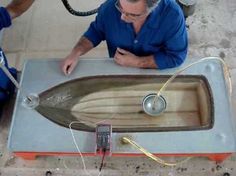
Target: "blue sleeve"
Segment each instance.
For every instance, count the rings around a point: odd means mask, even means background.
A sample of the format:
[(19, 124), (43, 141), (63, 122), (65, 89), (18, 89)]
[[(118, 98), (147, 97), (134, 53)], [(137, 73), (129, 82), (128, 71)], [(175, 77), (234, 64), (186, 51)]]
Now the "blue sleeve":
[(176, 67), (182, 64), (186, 58), (188, 46), (188, 40), (186, 28), (185, 24), (185, 20), (184, 18), (181, 10), (177, 10), (179, 11), (173, 11), (175, 12), (170, 14), (168, 18), (170, 26), (165, 30), (169, 30), (168, 31), (165, 36), (164, 41), (164, 49), (159, 52), (154, 54), (155, 62), (157, 65), (159, 69), (171, 68)]
[(85, 37), (92, 42), (94, 47), (96, 47), (101, 41), (105, 40), (104, 27), (103, 19), (105, 18), (102, 17), (104, 13), (104, 9), (102, 4), (99, 9), (95, 21), (93, 21), (90, 25), (88, 29), (83, 35)]
[(5, 8), (1, 7), (0, 8), (0, 30), (2, 30), (2, 28), (9, 27), (11, 24), (11, 18), (9, 14)]

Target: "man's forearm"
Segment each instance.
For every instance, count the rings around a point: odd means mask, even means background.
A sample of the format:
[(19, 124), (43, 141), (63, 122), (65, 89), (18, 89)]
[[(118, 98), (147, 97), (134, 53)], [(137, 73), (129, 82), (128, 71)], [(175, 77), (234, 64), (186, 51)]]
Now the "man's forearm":
[(73, 55), (76, 55), (74, 56), (78, 57), (85, 54), (86, 53), (94, 47), (92, 42), (85, 37), (83, 35), (75, 46), (72, 51)]
[(151, 56), (146, 56), (140, 57), (138, 64), (138, 67), (141, 68), (158, 68), (158, 67), (155, 62), (154, 57), (153, 55), (149, 55)]
[(23, 13), (31, 6), (34, 1), (35, 0), (12, 0), (11, 3), (8, 4), (6, 8), (10, 15), (12, 19), (17, 17), (21, 15)]

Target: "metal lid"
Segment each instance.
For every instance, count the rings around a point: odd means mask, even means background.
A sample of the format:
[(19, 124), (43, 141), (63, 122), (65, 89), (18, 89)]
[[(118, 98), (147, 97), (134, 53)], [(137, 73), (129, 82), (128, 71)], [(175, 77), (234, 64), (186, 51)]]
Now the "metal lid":
[(151, 116), (157, 116), (161, 114), (166, 108), (166, 102), (163, 96), (160, 95), (157, 99), (155, 103), (154, 104), (155, 97), (156, 99), (157, 94), (156, 94), (152, 93), (154, 94), (149, 94), (145, 97), (144, 97), (142, 105), (143, 105), (143, 108), (144, 112)]

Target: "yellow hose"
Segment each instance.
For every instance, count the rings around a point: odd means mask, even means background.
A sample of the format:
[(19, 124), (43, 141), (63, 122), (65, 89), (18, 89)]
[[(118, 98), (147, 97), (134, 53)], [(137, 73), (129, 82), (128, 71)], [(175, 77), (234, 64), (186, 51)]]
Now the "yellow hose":
[(183, 163), (186, 162), (192, 158), (193, 157), (188, 157), (185, 159), (181, 161), (177, 162), (172, 162), (174, 163), (167, 162), (156, 156), (149, 152), (134, 141), (130, 139), (129, 139), (126, 137), (122, 137), (122, 141), (125, 143), (129, 143), (130, 144), (137, 149), (143, 153), (148, 157), (162, 165), (169, 166), (175, 166)]

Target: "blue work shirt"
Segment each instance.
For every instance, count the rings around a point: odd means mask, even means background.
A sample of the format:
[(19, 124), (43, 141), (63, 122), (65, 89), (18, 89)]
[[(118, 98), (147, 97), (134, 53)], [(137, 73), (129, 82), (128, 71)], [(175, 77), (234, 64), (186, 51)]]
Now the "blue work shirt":
[(0, 7), (0, 30), (2, 30), (2, 28), (9, 27), (11, 24), (11, 18), (9, 14), (5, 8), (4, 7)]
[(145, 56), (154, 55), (155, 62), (159, 69), (171, 68), (178, 66), (183, 63), (185, 59), (187, 54), (188, 42), (185, 21), (181, 8), (176, 4), (175, 0), (162, 0), (156, 8), (150, 13), (138, 34), (135, 33), (132, 23), (127, 23), (121, 20), (121, 13), (116, 9), (115, 4), (116, 0), (108, 0), (100, 6), (98, 13), (95, 20), (91, 23), (89, 29), (84, 33), (84, 37), (85, 37), (92, 42), (95, 48), (101, 41), (106, 40), (108, 48), (109, 53), (109, 57), (114, 57), (117, 47), (127, 50), (134, 54), (138, 56)]
[[(0, 32), (2, 29), (3, 28), (11, 26), (12, 22), (11, 18), (8, 12), (4, 7), (0, 7)], [(5, 62), (5, 64), (8, 68), (8, 64), (6, 59)], [(2, 51), (1, 47), (0, 46), (0, 51)], [(1, 73), (3, 71), (1, 70), (0, 70)]]

